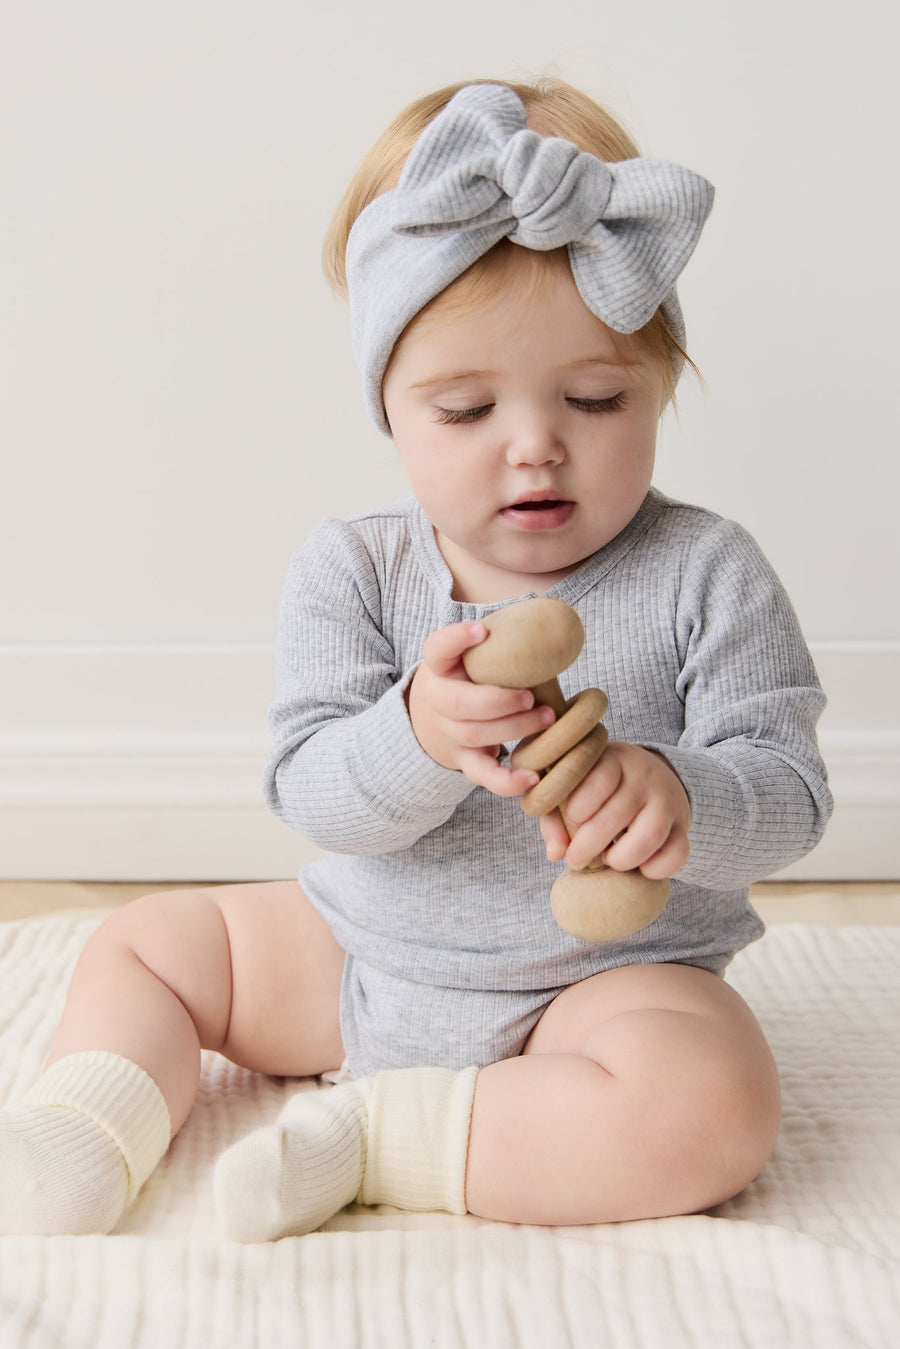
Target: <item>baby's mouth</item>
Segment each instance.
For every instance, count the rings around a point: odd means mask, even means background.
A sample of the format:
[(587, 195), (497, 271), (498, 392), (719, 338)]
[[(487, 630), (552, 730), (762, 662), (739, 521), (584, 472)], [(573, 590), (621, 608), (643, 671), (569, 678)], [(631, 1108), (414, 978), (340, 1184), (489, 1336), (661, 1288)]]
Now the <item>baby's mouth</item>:
[(533, 530), (555, 528), (567, 522), (575, 508), (575, 502), (549, 497), (536, 497), (517, 501), (499, 512), (506, 520), (520, 528)]

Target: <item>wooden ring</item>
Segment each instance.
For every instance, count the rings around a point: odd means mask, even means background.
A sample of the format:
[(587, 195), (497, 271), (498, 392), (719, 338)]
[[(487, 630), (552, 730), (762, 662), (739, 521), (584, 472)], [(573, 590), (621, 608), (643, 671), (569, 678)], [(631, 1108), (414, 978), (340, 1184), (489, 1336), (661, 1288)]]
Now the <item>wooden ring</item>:
[(520, 798), (521, 809), (528, 815), (538, 817), (545, 815), (562, 803), (582, 780), (600, 757), (608, 741), (608, 733), (603, 725), (598, 725), (553, 766), (540, 781)]
[(607, 695), (600, 690), (588, 688), (582, 691), (568, 702), (566, 712), (546, 730), (524, 740), (518, 745), (511, 755), (510, 762), (513, 768), (541, 771), (553, 764), (581, 741), (606, 713), (609, 705)]

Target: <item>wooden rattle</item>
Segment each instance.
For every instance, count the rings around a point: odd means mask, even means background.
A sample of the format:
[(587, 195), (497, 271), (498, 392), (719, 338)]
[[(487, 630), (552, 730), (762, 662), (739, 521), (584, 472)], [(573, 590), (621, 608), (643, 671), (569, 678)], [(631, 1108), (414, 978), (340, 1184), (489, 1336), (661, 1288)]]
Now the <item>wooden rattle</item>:
[[(573, 832), (566, 821), (564, 807), (569, 794), (599, 759), (608, 741), (608, 732), (599, 722), (608, 709), (608, 699), (600, 689), (587, 689), (567, 701), (556, 677), (576, 659), (585, 641), (584, 628), (575, 610), (561, 600), (539, 597), (504, 607), (482, 619), (490, 634), (482, 643), (464, 652), (463, 663), (472, 682), (532, 690), (536, 704), (550, 705), (558, 718), (546, 731), (521, 741), (511, 756), (511, 766), (539, 771), (542, 779), (520, 798), (522, 810), (537, 818), (558, 807), (571, 838)], [(561, 929), (585, 941), (610, 941), (633, 933), (651, 924), (663, 910), (669, 897), (669, 881), (648, 879), (638, 870), (623, 873), (610, 868), (598, 856), (584, 868), (563, 870), (551, 889), (551, 910)]]

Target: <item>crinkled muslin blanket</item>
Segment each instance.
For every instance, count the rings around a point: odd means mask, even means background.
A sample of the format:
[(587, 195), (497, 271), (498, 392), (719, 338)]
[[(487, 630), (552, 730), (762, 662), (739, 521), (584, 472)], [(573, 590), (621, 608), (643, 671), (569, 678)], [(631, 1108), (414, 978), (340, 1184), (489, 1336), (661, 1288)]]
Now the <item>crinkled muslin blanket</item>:
[[(272, 1121), (291, 1092), (331, 1088), (257, 1076), (205, 1053), (200, 1094), (192, 1115), (117, 1233), (108, 1237), (0, 1238), (0, 1347), (16, 1349), (404, 1349), (408, 1346), (523, 1349), (728, 1349), (732, 1348), (887, 1349), (900, 1341), (900, 928), (779, 925), (735, 959), (727, 977), (753, 1006), (773, 1046), (784, 1081), (784, 1125), (775, 1155), (759, 1179), (739, 1197), (703, 1215), (584, 1228), (519, 1227), (439, 1214), (408, 1215), (389, 1208), (346, 1210), (313, 1235), (245, 1248), (217, 1237), (211, 1190), (211, 1169), (222, 1148), (257, 1126)], [(15, 1099), (35, 1078), (50, 1043), (71, 969), (96, 920), (53, 918), (0, 924), (0, 1102)]]

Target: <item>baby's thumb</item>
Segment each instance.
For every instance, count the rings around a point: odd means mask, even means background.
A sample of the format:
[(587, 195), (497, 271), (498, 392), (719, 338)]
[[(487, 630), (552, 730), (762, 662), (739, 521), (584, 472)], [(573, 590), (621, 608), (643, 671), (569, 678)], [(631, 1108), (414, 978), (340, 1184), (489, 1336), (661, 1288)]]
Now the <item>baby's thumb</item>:
[(484, 624), (479, 622), (454, 624), (437, 630), (430, 635), (423, 646), (423, 661), (435, 675), (445, 677), (462, 671), (461, 658), (464, 652), (484, 640), (487, 635), (487, 630)]

